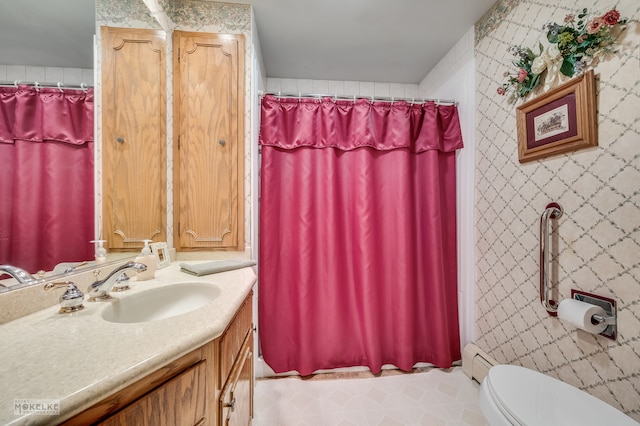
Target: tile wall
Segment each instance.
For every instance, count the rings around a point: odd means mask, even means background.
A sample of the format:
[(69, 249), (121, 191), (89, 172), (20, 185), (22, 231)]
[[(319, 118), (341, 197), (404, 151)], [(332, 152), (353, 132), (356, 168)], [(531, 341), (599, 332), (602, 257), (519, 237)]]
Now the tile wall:
[[(640, 28), (640, 3), (636, 0), (603, 1), (587, 0), (522, 0), (498, 2), (497, 7), (476, 25), (476, 190), (476, 333), (478, 345), (501, 363), (522, 365), (556, 377), (596, 396), (638, 420), (640, 416)], [(534, 48), (544, 37), (542, 25), (552, 22), (562, 23), (566, 15), (583, 9), (604, 12), (615, 6), (624, 17), (637, 21), (629, 24), (617, 54), (607, 57), (594, 69), (600, 78), (598, 105), (599, 147), (523, 164), (518, 163), (515, 112), (516, 106), (495, 92), (503, 80), (503, 72), (510, 69), (512, 57), (506, 50), (511, 43)], [(539, 301), (539, 218), (547, 203), (557, 201), (565, 208), (556, 228), (559, 242), (557, 289), (560, 299), (569, 297), (572, 288), (616, 299), (618, 303), (618, 339), (614, 341), (583, 332), (548, 316)]]
[(50, 67), (15, 65), (0, 65), (0, 81), (14, 81), (58, 83), (59, 82), (69, 85), (78, 85), (82, 83), (90, 85), (94, 84), (94, 76), (93, 69)]
[(322, 94), (366, 97), (370, 96), (379, 97), (402, 97), (407, 98), (420, 97), (418, 84), (410, 84), (375, 82), (322, 80), (298, 79), (268, 78), (266, 91), (271, 92), (293, 93), (310, 94)]

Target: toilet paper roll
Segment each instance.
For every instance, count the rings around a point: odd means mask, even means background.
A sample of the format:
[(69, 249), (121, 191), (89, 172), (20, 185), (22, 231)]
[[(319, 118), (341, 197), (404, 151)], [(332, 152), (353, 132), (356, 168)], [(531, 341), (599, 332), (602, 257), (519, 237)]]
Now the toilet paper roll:
[(607, 326), (606, 324), (594, 324), (592, 321), (592, 315), (599, 315), (606, 316), (606, 312), (602, 307), (573, 299), (563, 299), (560, 304), (557, 312), (558, 318), (576, 327), (591, 333), (598, 334), (605, 330)]

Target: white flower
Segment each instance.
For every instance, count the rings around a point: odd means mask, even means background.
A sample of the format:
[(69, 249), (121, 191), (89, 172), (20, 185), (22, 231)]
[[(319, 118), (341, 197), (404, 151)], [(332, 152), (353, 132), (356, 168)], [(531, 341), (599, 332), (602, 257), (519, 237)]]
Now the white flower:
[(547, 52), (550, 60), (554, 61), (560, 58), (561, 57), (561, 53), (557, 45), (558, 44), (552, 44), (548, 47)]
[(544, 53), (534, 59), (531, 66), (531, 71), (536, 75), (540, 74), (541, 73), (546, 69), (547, 65), (547, 64), (544, 57), (542, 56), (547, 52), (545, 51)]

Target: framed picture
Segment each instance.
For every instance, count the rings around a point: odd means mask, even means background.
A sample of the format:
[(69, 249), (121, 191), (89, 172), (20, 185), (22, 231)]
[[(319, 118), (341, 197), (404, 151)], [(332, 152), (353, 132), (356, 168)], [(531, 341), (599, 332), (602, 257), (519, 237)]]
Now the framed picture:
[(166, 242), (159, 242), (150, 244), (150, 248), (152, 252), (156, 257), (158, 262), (157, 267), (159, 269), (168, 266), (171, 262)]
[(598, 145), (596, 98), (596, 89), (594, 73), (590, 70), (583, 75), (570, 80), (562, 85), (519, 106), (516, 111), (519, 162), (523, 163), (558, 154)]

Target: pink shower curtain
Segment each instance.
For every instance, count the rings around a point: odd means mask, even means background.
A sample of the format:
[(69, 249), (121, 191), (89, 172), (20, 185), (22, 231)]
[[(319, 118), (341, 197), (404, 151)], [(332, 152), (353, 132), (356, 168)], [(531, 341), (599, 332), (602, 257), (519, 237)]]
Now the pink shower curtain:
[(387, 103), (383, 102), (299, 99), (277, 99), (267, 95), (262, 102), (260, 141), (262, 148), (260, 219), (259, 321), (261, 347), (265, 362), (277, 372), (296, 370), (303, 375), (322, 369), (352, 366), (367, 366), (375, 373), (385, 364), (392, 364), (408, 371), (416, 362), (429, 362), (445, 368), (460, 358), (457, 294), (455, 151), (463, 146), (456, 106), (438, 106), (431, 102), (416, 106), (405, 102)]
[(89, 241), (94, 238), (93, 111), (93, 91), (49, 89), (21, 85), (17, 87), (0, 87), (0, 239), (0, 264), (15, 264), (33, 273), (41, 269), (50, 270), (59, 262), (92, 259), (93, 247)]

